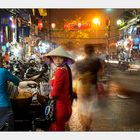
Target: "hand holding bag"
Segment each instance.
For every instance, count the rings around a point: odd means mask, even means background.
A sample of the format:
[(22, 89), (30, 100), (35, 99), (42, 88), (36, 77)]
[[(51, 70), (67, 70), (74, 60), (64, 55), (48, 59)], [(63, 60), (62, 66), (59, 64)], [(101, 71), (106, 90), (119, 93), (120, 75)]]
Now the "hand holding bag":
[(47, 121), (53, 121), (54, 119), (55, 103), (57, 101), (54, 99), (49, 99), (47, 102), (44, 110), (45, 118)]
[(97, 95), (105, 95), (105, 89), (103, 84), (104, 83), (98, 82), (96, 86)]
[(37, 98), (39, 102), (42, 106), (42, 114), (43, 118), (47, 121), (52, 121), (54, 119), (54, 115), (55, 107), (56, 99), (51, 99), (47, 96), (44, 96), (40, 94), (37, 94)]

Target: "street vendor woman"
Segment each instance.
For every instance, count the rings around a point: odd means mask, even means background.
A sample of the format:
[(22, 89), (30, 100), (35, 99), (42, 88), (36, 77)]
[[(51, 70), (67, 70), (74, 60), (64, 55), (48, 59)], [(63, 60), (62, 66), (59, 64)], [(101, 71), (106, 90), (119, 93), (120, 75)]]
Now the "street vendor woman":
[(3, 59), (1, 54), (0, 57), (0, 131), (13, 131), (14, 129), (14, 115), (12, 110), (11, 101), (10, 103), (10, 98), (7, 92), (7, 81), (13, 82), (14, 84), (15, 85), (21, 87), (21, 88), (26, 86), (29, 82), (21, 82), (21, 80), (17, 78), (17, 77), (11, 74), (7, 69), (3, 67)]
[(50, 93), (50, 99), (54, 98), (56, 99), (56, 103), (54, 117), (55, 117), (53, 121), (51, 123), (49, 129), (49, 131), (65, 131), (65, 126), (66, 122), (70, 119), (72, 112), (71, 96), (72, 92), (72, 78), (70, 66), (68, 65), (74, 63), (74, 60), (71, 55), (60, 46), (58, 47), (47, 54), (45, 56), (49, 58), (50, 58), (50, 62), (52, 62), (54, 71), (51, 78), (50, 82), (52, 87), (52, 89)]

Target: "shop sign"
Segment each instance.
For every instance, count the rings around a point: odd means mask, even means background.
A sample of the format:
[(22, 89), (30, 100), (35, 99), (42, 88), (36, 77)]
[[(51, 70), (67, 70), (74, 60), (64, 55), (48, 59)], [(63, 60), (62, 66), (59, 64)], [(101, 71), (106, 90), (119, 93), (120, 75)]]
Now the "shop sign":
[(4, 18), (0, 18), (0, 26), (10, 26), (11, 25), (11, 21), (8, 16), (8, 18), (2, 17)]
[(64, 24), (64, 29), (67, 30), (85, 30), (91, 28), (91, 27), (90, 23), (66, 23), (68, 24)]

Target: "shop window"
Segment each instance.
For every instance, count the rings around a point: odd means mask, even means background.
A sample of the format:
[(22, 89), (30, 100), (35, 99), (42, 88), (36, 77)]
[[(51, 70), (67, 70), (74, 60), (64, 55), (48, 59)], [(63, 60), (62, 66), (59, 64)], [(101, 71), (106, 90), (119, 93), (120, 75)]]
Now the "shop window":
[(137, 27), (136, 34), (136, 35), (140, 35), (140, 26), (138, 29)]
[(23, 37), (29, 37), (30, 33), (30, 27), (26, 26), (28, 27), (20, 27), (19, 30), (19, 35)]

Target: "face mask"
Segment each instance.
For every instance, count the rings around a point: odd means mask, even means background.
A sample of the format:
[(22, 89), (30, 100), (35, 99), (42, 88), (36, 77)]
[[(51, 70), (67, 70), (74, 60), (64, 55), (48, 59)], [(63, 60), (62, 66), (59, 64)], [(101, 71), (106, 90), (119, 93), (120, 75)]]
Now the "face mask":
[(63, 63), (59, 65), (58, 64), (54, 64), (58, 67), (63, 67), (66, 63), (67, 62), (63, 62)]

